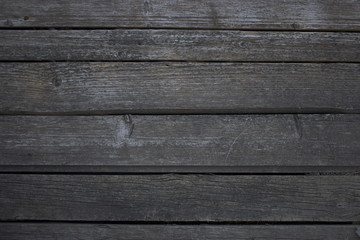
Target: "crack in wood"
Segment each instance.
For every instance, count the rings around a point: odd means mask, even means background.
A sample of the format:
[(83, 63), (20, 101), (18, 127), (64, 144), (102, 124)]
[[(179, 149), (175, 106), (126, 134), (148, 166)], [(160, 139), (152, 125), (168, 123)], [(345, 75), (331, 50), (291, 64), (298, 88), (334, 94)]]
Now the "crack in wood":
[(230, 146), (227, 153), (226, 157), (225, 162), (228, 160), (229, 156), (233, 149), (234, 144), (236, 143), (241, 134), (241, 132), (234, 140)]

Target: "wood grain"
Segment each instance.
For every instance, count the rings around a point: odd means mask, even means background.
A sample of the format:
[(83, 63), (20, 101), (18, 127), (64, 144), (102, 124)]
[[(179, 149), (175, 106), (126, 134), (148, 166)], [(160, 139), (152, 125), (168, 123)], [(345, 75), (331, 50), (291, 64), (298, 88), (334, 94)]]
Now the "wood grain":
[(63, 223), (59, 224), (53, 223), (0, 223), (0, 239), (5, 240), (51, 240), (56, 239), (79, 240), (86, 240), (90, 239), (97, 240), (111, 239), (128, 240), (138, 240), (142, 239), (155, 240), (183, 240), (187, 239), (210, 240), (226, 239), (229, 240), (250, 240), (259, 239), (276, 240), (280, 239), (297, 240), (312, 240), (316, 239), (337, 240), (341, 239), (352, 240), (360, 239), (356, 233), (358, 226), (344, 225), (262, 225), (208, 225), (204, 224), (200, 225), (155, 225), (103, 224), (73, 224)]
[(228, 175), (97, 175), (49, 175), (5, 174), (1, 176), (0, 185), (0, 220), (28, 220), (91, 221), (203, 221), (207, 222), (226, 221), (329, 221), (344, 222), (360, 220), (360, 176), (250, 176)]
[(315, 0), (310, 2), (305, 0), (283, 1), (279, 4), (277, 0), (225, 0), (221, 1), (213, 0), (202, 1), (194, 0), (165, 1), (161, 0), (133, 0), (109, 1), (93, 0), (84, 2), (67, 0), (57, 1), (25, 0), (2, 0), (2, 6), (0, 10), (0, 26), (4, 28), (27, 27), (90, 27), (165, 28), (198, 28), (221, 29), (264, 29), (319, 30), (360, 30), (360, 21), (360, 2), (355, 0)]
[(345, 32), (309, 32), (237, 31), (199, 30), (131, 30), (1, 30), (0, 34), (2, 38), (0, 49), (0, 60), (7, 61), (38, 61), (69, 60), (74, 61), (79, 60), (83, 61), (90, 60), (159, 60), (184, 61), (263, 61), (286, 62), (290, 61), (311, 62), (360, 62), (360, 34)]
[(63, 171), (74, 171), (70, 167), (79, 167), (77, 171), (86, 171), (86, 166), (94, 167), (92, 171), (106, 167), (115, 172), (131, 171), (150, 172), (167, 171), (161, 167), (187, 167), (191, 173), (205, 167), (204, 171), (225, 172), (241, 172), (249, 170), (241, 167), (253, 167), (252, 171), (257, 173), (256, 167), (263, 167), (263, 171), (283, 171), (280, 167), (313, 167), (315, 171), (319, 167), (351, 167), (352, 171), (359, 171), (360, 141), (360, 115), (344, 115), (168, 115), (82, 116), (0, 116), (0, 171), (8, 171), (7, 166), (24, 171), (28, 165), (30, 171), (42, 171), (44, 167), (52, 167), (52, 171), (59, 171), (63, 166)]
[(94, 114), (115, 113), (119, 114), (126, 113), (247, 113), (306, 113), (333, 112), (341, 113), (345, 112), (360, 113), (360, 64), (260, 63), (141, 63), (136, 62), (110, 63), (0, 63), (0, 113), (81, 113)]

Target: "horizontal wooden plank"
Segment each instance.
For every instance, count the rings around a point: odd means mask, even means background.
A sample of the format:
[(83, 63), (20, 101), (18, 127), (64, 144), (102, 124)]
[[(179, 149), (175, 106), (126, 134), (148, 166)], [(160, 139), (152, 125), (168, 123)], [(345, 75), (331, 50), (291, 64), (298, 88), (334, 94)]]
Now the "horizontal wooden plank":
[(0, 10), (0, 26), (4, 28), (23, 27), (112, 27), (189, 28), (261, 29), (295, 29), (340, 30), (360, 30), (360, 24), (360, 5), (359, 1), (349, 0), (318, 0), (312, 1), (300, 0), (279, 2), (275, 0), (225, 0), (221, 1), (213, 0), (202, 1), (194, 0), (165, 1), (161, 0), (131, 0), (109, 1), (94, 0), (85, 2), (66, 0), (61, 1), (21, 0), (2, 0), (2, 6)]
[(256, 112), (260, 113), (345, 112), (360, 113), (360, 64), (310, 63), (174, 63), (152, 62), (143, 63), (133, 62), (111, 63), (60, 63), (0, 63), (0, 112), (5, 113), (119, 113), (243, 113)]
[(210, 240), (226, 239), (229, 240), (250, 240), (259, 239), (276, 240), (280, 239), (297, 240), (312, 240), (316, 239), (337, 240), (341, 239), (352, 240), (358, 240), (359, 236), (356, 232), (359, 227), (348, 225), (247, 225), (148, 225), (110, 224), (69, 224), (65, 223), (59, 224), (53, 223), (49, 224), (43, 223), (0, 223), (0, 239), (9, 240), (51, 240), (56, 239), (79, 240), (89, 240), (87, 239), (100, 240), (106, 239), (133, 240), (145, 239), (152, 240), (182, 240), (187, 239)]
[(197, 171), (197, 167), (209, 167), (205, 170), (229, 172), (250, 170), (242, 167), (250, 167), (256, 173), (256, 167), (270, 167), (268, 171), (273, 171), (272, 167), (282, 172), (281, 167), (319, 167), (352, 167), (352, 171), (359, 171), (360, 141), (360, 115), (344, 115), (163, 115), (153, 116), (149, 115), (97, 116), (0, 116), (0, 171), (7, 171), (7, 166), (24, 171), (28, 165), (30, 171), (48, 171), (50, 166), (55, 171), (64, 170), (68, 167), (81, 166), (99, 167), (99, 172), (104, 167), (114, 167), (112, 171), (129, 171), (128, 167), (144, 172), (168, 171), (167, 167), (182, 167), (193, 168), (190, 172)]
[(0, 180), (0, 215), (0, 220), (6, 221), (11, 220), (106, 221), (204, 221), (208, 222), (227, 221), (322, 221), (337, 222), (360, 221), (360, 176), (264, 176), (216, 175), (66, 175), (51, 175), (3, 174)]
[(316, 62), (360, 62), (360, 34), (356, 33), (342, 32), (286, 32), (263, 31), (259, 32), (247, 31), (189, 30), (136, 30), (131, 30), (4, 30), (0, 31), (1, 38), (0, 55), (0, 60), (12, 61), (17, 60), (106, 60), (167, 60), (190, 61), (270, 61), (283, 62), (287, 61)]

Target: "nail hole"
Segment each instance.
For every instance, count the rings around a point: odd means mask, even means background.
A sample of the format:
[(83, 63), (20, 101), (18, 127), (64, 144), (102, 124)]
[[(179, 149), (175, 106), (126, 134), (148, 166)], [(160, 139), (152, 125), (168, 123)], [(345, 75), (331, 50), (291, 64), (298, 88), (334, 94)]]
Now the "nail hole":
[(29, 16), (26, 16), (22, 19), (26, 20), (29, 20)]
[(345, 208), (345, 203), (337, 203), (336, 206), (338, 208)]

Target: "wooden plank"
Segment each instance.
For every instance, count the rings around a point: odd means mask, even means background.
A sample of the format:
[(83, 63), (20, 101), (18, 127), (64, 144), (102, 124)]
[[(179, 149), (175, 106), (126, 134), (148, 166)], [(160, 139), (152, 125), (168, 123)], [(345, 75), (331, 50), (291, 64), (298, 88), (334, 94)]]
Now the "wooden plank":
[(202, 1), (186, 0), (173, 1), (153, 0), (134, 0), (108, 1), (94, 0), (86, 2), (66, 0), (61, 1), (21, 0), (2, 0), (2, 6), (0, 10), (0, 26), (4, 28), (25, 27), (104, 27), (177, 28), (241, 29), (258, 29), (335, 30), (360, 30), (360, 5), (359, 1), (349, 0), (338, 1), (334, 0), (315, 0), (310, 2), (305, 0), (285, 1), (280, 3), (275, 0), (225, 0), (221, 1), (213, 0)]
[(259, 32), (247, 31), (189, 30), (132, 30), (5, 30), (0, 31), (1, 38), (0, 59), (8, 61), (19, 60), (29, 61), (36, 60), (122, 60), (160, 60), (195, 61), (270, 61), (283, 62), (287, 61), (316, 62), (360, 62), (360, 37), (359, 33), (315, 32), (285, 32), (263, 31)]
[(64, 223), (60, 224), (50, 223), (0, 223), (0, 239), (9, 240), (51, 240), (56, 239), (79, 240), (89, 240), (87, 239), (100, 240), (106, 239), (133, 240), (145, 239), (152, 240), (182, 240), (187, 239), (210, 240), (226, 239), (229, 240), (250, 240), (259, 239), (276, 240), (280, 239), (297, 240), (312, 240), (316, 239), (337, 240), (341, 239), (352, 240), (360, 239), (356, 232), (359, 227), (348, 225), (247, 225), (151, 225), (107, 224), (72, 224)]
[(26, 220), (82, 221), (158, 221), (162, 222), (193, 221), (215, 222), (220, 221), (268, 221), (279, 222), (286, 221), (339, 222), (360, 221), (360, 176), (271, 176), (211, 175), (79, 175), (64, 175), (2, 174), (0, 181), (0, 216), (1, 221)]
[(191, 167), (190, 172), (202, 171), (227, 172), (245, 171), (252, 167), (252, 172), (257, 172), (256, 167), (271, 167), (266, 171), (283, 171), (280, 167), (314, 167), (316, 171), (318, 167), (351, 167), (352, 171), (359, 171), (360, 141), (360, 115), (344, 115), (181, 115), (87, 116), (0, 116), (0, 171), (9, 171), (3, 166), (20, 167), (23, 172), (28, 165), (30, 171), (42, 171), (46, 167), (52, 167), (52, 171), (67, 170), (67, 167), (94, 167), (91, 171), (101, 171), (104, 166), (116, 172), (128, 171), (157, 172), (170, 170), (162, 167), (184, 167), (181, 171)]
[(341, 113), (345, 112), (360, 113), (360, 64), (350, 64), (270, 63), (162, 63), (154, 62), (148, 63), (124, 62), (122, 63), (0, 63), (0, 112), (6, 114), (13, 113), (80, 113), (94, 114), (115, 113), (119, 114), (128, 113), (255, 113), (286, 113), (333, 112)]

